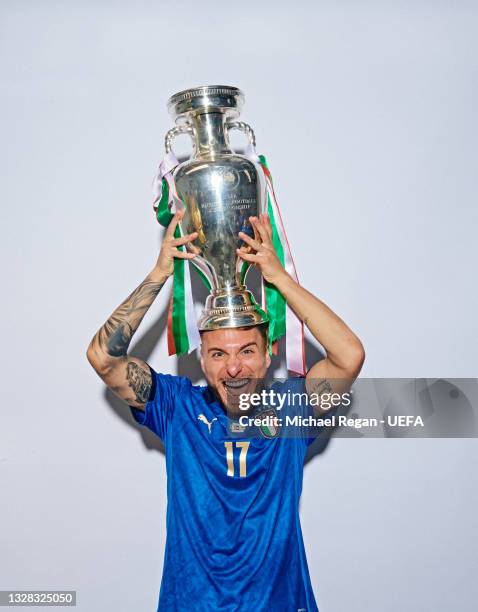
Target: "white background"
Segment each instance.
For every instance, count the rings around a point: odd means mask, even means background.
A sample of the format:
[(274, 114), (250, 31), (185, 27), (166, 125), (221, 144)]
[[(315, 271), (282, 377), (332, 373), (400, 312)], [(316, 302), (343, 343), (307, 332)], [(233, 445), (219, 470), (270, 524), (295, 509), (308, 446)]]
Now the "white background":
[[(201, 84), (230, 84), (244, 89), (246, 102), (242, 116), (256, 131), (259, 152), (267, 155), (302, 284), (328, 303), (362, 339), (367, 352), (364, 377), (476, 377), (477, 305), (476, 278), (476, 134), (477, 4), (463, 1), (195, 3), (43, 2), (3, 2), (0, 9), (2, 176), (2, 415), (0, 433), (0, 589), (77, 589), (78, 608), (87, 612), (156, 610), (165, 538), (165, 461), (154, 438), (133, 425), (126, 406), (109, 396), (85, 358), (88, 341), (112, 311), (139, 283), (155, 263), (161, 233), (151, 211), (150, 182), (163, 152), (163, 136), (172, 125), (165, 106), (170, 94)], [(301, 515), (312, 581), (321, 612), (448, 611), (472, 612), (477, 603), (477, 440), (338, 440), (306, 465)], [(136, 354), (145, 355), (156, 370), (197, 376), (193, 357), (180, 362), (167, 356), (163, 326), (169, 288), (158, 297), (137, 334)], [(178, 149), (189, 147), (183, 136)]]

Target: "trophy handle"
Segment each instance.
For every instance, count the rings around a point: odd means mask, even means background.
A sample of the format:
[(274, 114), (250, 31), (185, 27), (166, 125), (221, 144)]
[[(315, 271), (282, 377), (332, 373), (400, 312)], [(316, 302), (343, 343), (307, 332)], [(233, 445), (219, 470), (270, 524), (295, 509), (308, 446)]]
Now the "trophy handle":
[(228, 131), (232, 129), (236, 129), (240, 131), (244, 132), (247, 137), (250, 144), (255, 148), (256, 142), (255, 134), (253, 130), (247, 123), (240, 121), (232, 122), (224, 124)]
[(171, 153), (172, 147), (172, 141), (177, 135), (186, 133), (193, 137), (193, 131), (192, 126), (184, 125), (174, 127), (168, 131), (165, 137), (165, 149), (167, 154)]

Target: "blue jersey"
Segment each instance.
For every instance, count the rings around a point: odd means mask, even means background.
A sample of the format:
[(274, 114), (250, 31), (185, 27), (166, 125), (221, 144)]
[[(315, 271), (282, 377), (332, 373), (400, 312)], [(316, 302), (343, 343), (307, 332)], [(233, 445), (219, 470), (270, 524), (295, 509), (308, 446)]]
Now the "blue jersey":
[[(164, 441), (167, 473), (167, 535), (162, 582), (159, 597), (158, 611), (256, 612), (312, 612), (318, 610), (310, 582), (298, 511), (302, 485), (304, 457), (312, 438), (298, 437), (292, 438), (274, 437), (274, 431), (265, 429), (266, 437), (252, 437), (245, 431), (233, 427), (220, 403), (208, 387), (192, 385), (188, 378), (161, 374), (152, 371), (154, 387), (144, 410), (130, 408), (136, 421), (156, 433)], [(304, 390), (304, 378), (287, 380), (280, 389)]]

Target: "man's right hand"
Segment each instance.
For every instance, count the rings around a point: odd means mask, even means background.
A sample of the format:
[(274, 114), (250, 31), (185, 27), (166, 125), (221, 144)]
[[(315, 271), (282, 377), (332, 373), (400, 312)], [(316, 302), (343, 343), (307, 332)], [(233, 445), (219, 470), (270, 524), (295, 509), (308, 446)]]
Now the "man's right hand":
[(198, 233), (194, 232), (179, 238), (174, 237), (175, 230), (179, 222), (184, 216), (185, 212), (184, 209), (175, 213), (166, 231), (161, 247), (157, 262), (153, 271), (155, 275), (159, 275), (159, 277), (168, 277), (172, 275), (174, 271), (174, 258), (187, 259), (192, 259), (198, 256), (194, 253), (178, 250), (179, 247), (197, 238)]

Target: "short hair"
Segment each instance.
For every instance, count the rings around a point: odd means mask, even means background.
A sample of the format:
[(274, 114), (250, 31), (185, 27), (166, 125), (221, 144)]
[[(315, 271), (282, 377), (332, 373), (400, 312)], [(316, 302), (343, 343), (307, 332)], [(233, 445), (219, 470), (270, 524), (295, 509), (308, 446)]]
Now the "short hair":
[[(258, 330), (263, 341), (264, 350), (268, 350), (269, 346), (269, 342), (268, 331), (269, 324), (267, 321), (254, 326)], [(251, 328), (251, 326), (246, 326), (242, 327), (235, 328), (240, 329), (247, 330)], [(208, 330), (200, 330), (199, 332), (201, 336)]]

